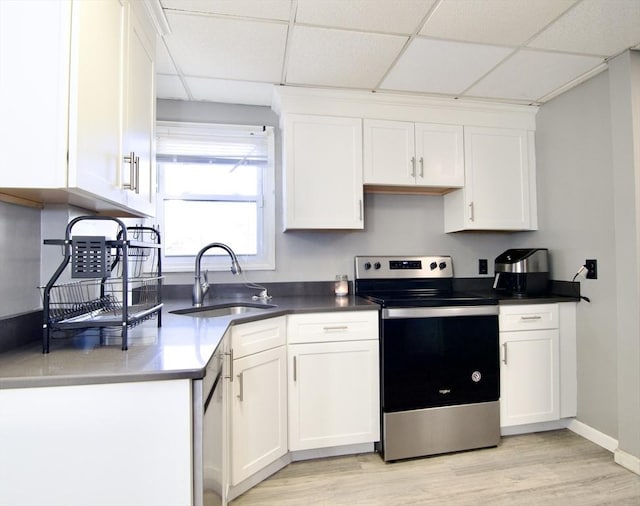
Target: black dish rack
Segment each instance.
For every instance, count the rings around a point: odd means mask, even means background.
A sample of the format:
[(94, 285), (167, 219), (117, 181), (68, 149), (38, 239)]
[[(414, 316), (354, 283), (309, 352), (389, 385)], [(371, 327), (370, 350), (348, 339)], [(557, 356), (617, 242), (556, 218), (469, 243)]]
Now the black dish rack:
[[(106, 216), (81, 216), (70, 221), (66, 228), (65, 238), (58, 240), (46, 239), (43, 244), (63, 246), (63, 259), (46, 286), (42, 287), (43, 301), (43, 353), (49, 353), (52, 330), (58, 330), (115, 327), (121, 327), (122, 350), (128, 350), (128, 329), (151, 318), (157, 318), (157, 326), (161, 327), (162, 293), (161, 245), (160, 232), (153, 227), (139, 226), (127, 226), (119, 219)], [(118, 225), (114, 240), (101, 236), (72, 235), (73, 229), (77, 223), (91, 221), (110, 221)], [(64, 273), (68, 274), (70, 281), (60, 282)]]

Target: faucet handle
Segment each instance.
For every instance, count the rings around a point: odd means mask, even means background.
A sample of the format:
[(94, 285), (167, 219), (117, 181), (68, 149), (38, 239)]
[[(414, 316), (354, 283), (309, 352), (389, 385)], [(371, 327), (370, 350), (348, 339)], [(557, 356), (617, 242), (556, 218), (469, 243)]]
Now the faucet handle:
[(204, 283), (202, 284), (204, 288), (209, 286), (208, 277), (208, 271), (206, 271), (203, 273)]

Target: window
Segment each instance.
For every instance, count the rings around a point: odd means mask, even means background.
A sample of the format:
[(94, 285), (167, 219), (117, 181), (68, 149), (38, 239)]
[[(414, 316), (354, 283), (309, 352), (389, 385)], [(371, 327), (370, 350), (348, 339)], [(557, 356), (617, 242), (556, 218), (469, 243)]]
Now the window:
[[(275, 203), (274, 188), (274, 146), (273, 127), (157, 122), (157, 161), (159, 182), (158, 215), (162, 232), (163, 252), (163, 269), (167, 271), (193, 270), (194, 257), (203, 246), (212, 242), (220, 242), (229, 245), (239, 258), (241, 266), (246, 269), (275, 269), (274, 236)], [(218, 247), (206, 253), (206, 267), (211, 270), (228, 270), (230, 266), (228, 255)]]

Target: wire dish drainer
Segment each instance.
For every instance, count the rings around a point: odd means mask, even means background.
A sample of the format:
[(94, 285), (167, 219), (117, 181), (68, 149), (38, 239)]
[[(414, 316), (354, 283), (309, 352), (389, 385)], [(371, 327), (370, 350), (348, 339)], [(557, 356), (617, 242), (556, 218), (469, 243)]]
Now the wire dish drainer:
[[(44, 240), (45, 244), (63, 246), (63, 259), (46, 286), (42, 287), (43, 301), (43, 353), (49, 353), (51, 336), (53, 330), (114, 327), (121, 327), (122, 350), (128, 349), (128, 329), (151, 318), (157, 318), (157, 326), (161, 326), (162, 295), (161, 244), (159, 231), (151, 227), (139, 226), (127, 227), (120, 219), (104, 216), (81, 216), (70, 221), (66, 228), (65, 240)], [(111, 240), (101, 236), (73, 236), (72, 231), (77, 223), (88, 220), (111, 221), (117, 223), (116, 239)], [(66, 271), (70, 272), (71, 281), (59, 283), (60, 278)]]

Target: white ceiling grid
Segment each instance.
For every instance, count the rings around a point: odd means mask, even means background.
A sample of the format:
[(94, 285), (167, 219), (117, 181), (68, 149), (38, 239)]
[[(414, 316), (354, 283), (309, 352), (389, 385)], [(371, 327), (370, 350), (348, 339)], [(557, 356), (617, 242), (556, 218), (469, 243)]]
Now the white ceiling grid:
[(282, 85), (363, 90), (417, 95), (458, 97), (516, 103), (541, 104), (607, 67), (606, 60), (630, 48), (640, 48), (640, 0), (160, 0), (171, 32), (163, 36), (157, 52), (157, 97), (262, 105), (269, 105), (273, 85)]

